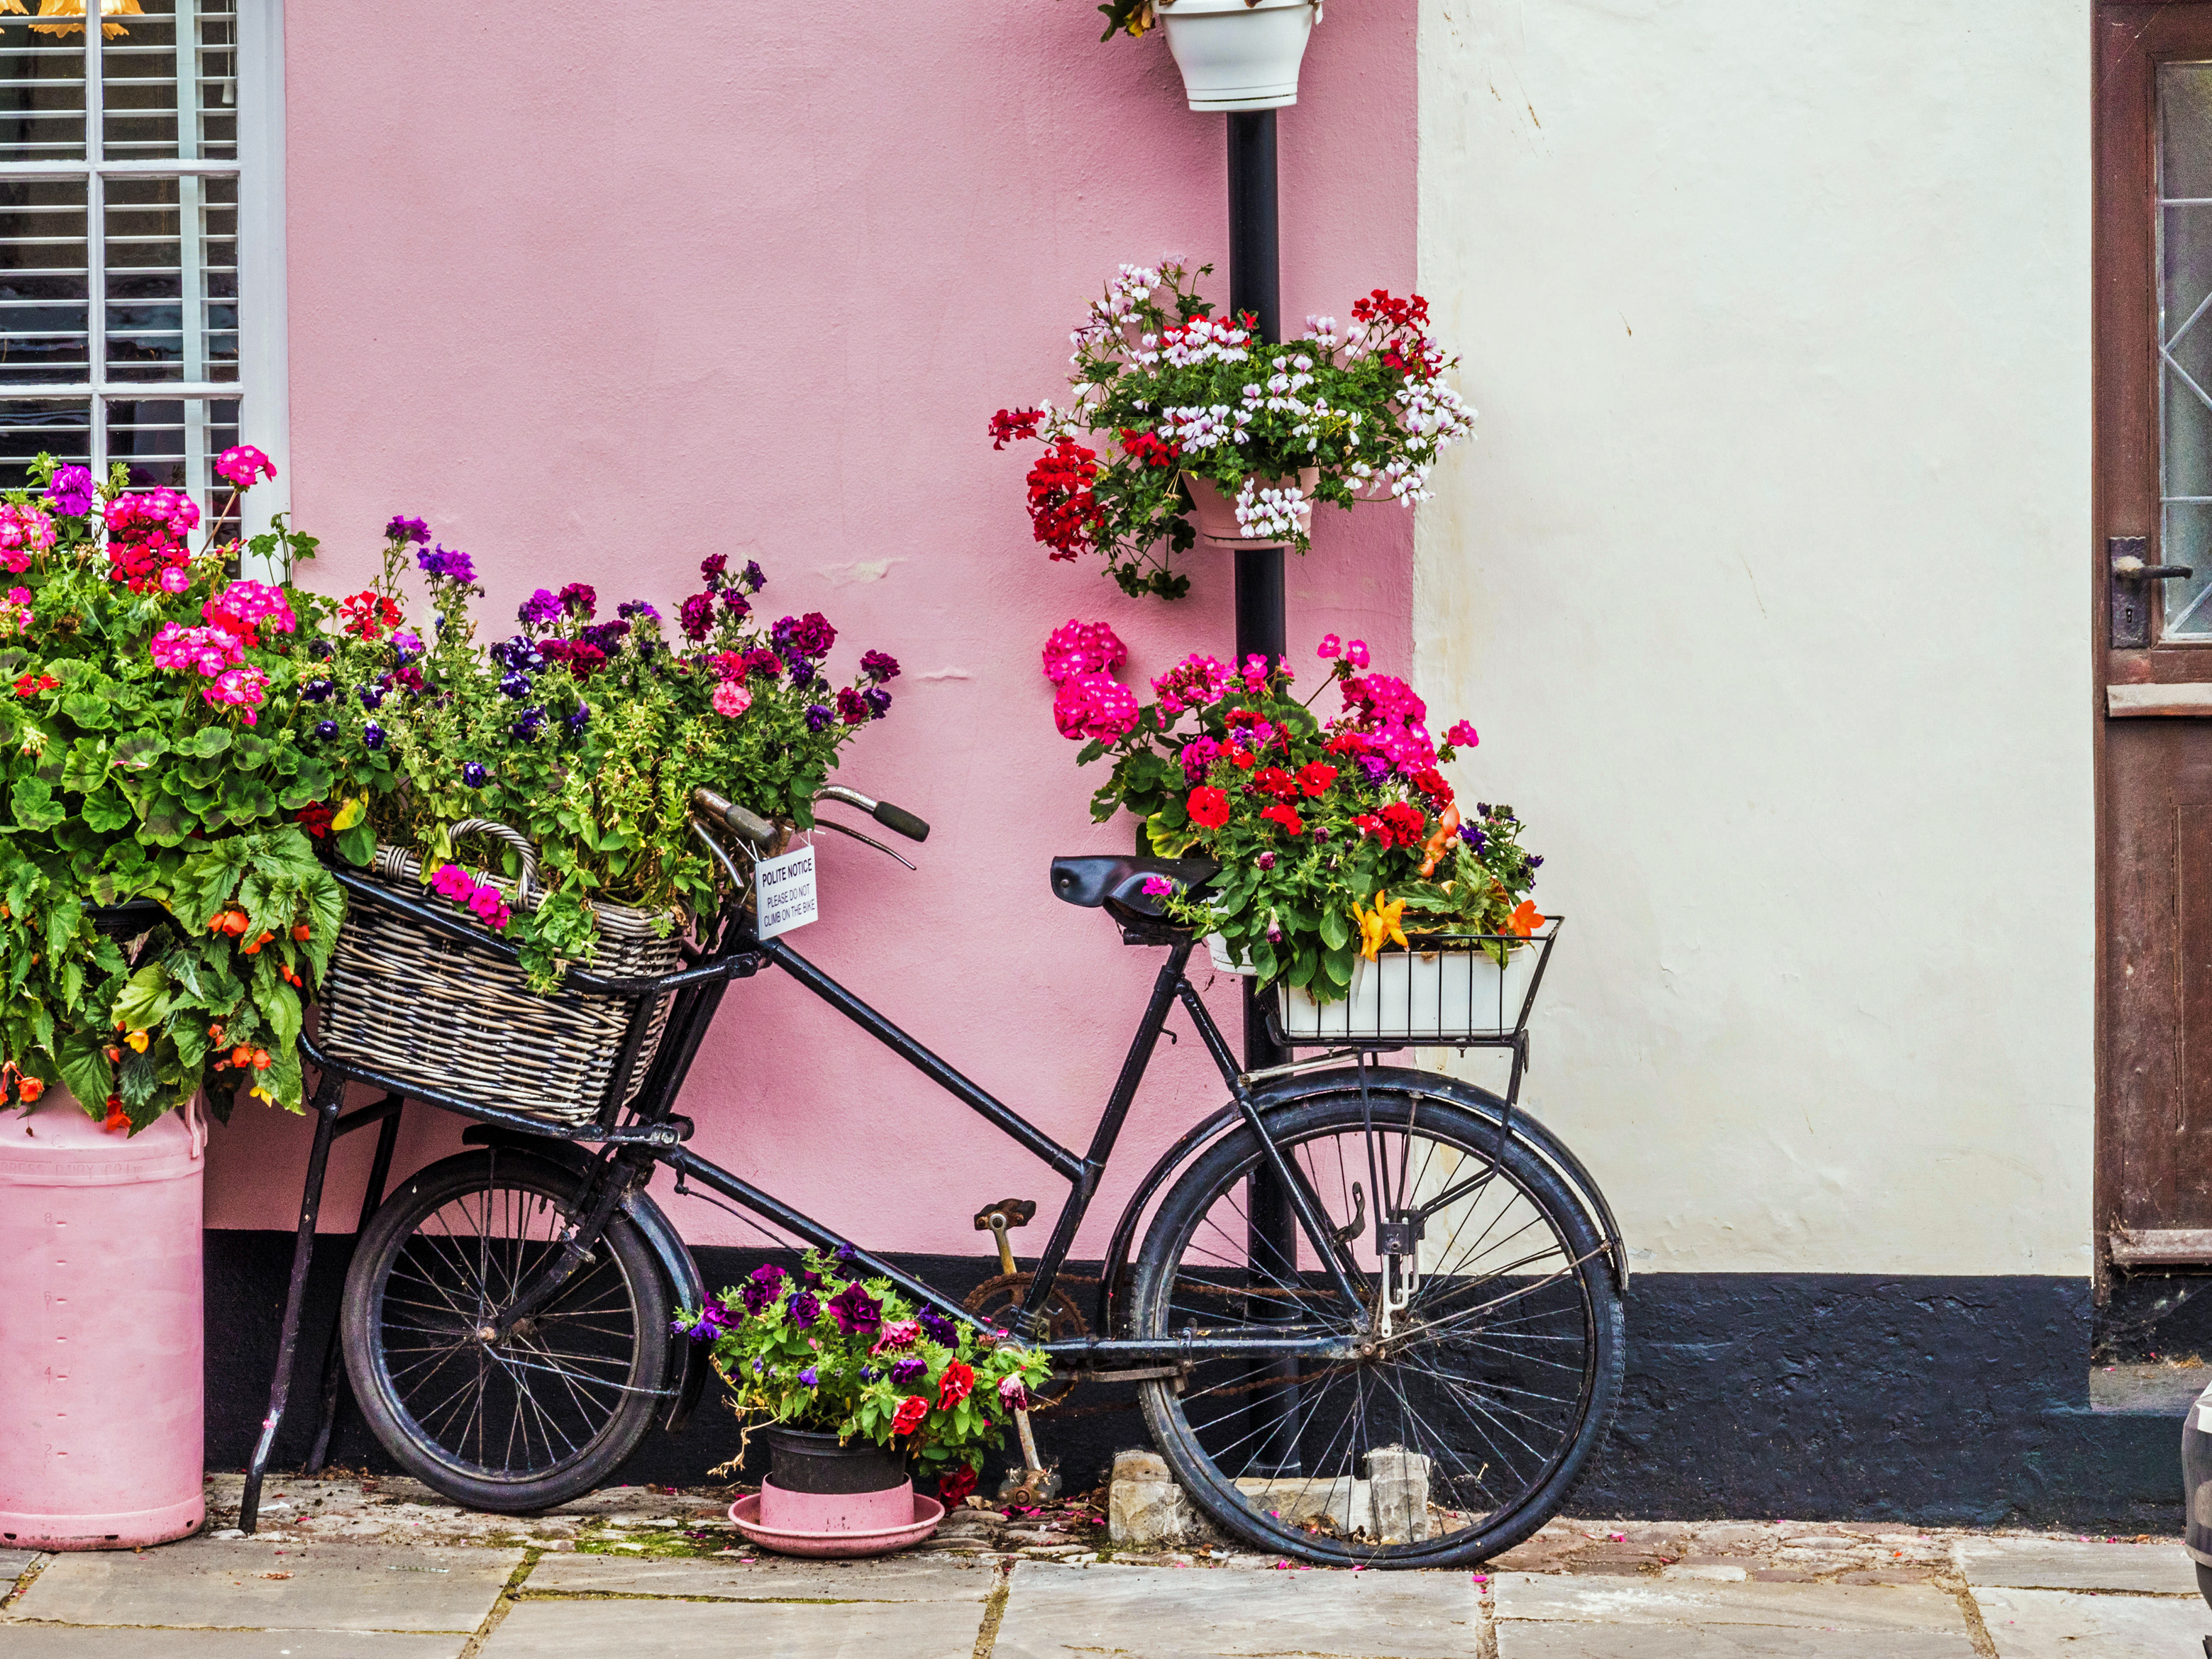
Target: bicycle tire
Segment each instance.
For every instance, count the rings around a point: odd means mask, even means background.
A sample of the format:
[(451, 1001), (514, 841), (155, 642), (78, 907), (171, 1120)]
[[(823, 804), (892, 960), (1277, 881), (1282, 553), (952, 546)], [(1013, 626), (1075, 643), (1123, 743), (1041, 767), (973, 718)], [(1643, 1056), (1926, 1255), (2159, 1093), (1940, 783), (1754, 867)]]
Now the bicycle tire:
[(599, 1243), (547, 1307), (495, 1351), (473, 1334), (557, 1240), (574, 1212), (581, 1182), (576, 1174), (526, 1152), (495, 1148), (442, 1161), (400, 1183), (363, 1231), (347, 1278), (341, 1314), (344, 1357), (354, 1394), (379, 1441), (408, 1472), (460, 1504), (499, 1513), (544, 1510), (592, 1490), (637, 1449), (666, 1394), (672, 1292), (643, 1234), (617, 1211)]
[[(1399, 1143), (1398, 1190), (1418, 1206), (1488, 1177), (1438, 1213), (1454, 1228), (1446, 1245), (1415, 1257), (1428, 1265), (1400, 1320), (1405, 1328), (1369, 1358), (1278, 1363), (1271, 1374), (1249, 1358), (1200, 1362), (1181, 1383), (1141, 1382), (1139, 1398), (1154, 1443), (1188, 1492), (1219, 1528), (1255, 1547), (1319, 1564), (1440, 1568), (1481, 1561), (1526, 1539), (1565, 1505), (1587, 1470), (1618, 1406), (1625, 1368), (1624, 1313), (1601, 1230), (1548, 1160), (1485, 1115), (1420, 1088), (1373, 1084), (1364, 1095), (1350, 1075), (1340, 1089), (1269, 1112), (1269, 1133), (1304, 1171), (1334, 1229), (1364, 1220), (1351, 1243), (1371, 1322), (1382, 1267), (1362, 1186), (1389, 1190), (1389, 1142)], [(1262, 1161), (1261, 1144), (1248, 1126), (1211, 1144), (1177, 1179), (1157, 1211), (1141, 1250), (1130, 1304), (1132, 1334), (1160, 1340), (1237, 1301), (1315, 1325), (1352, 1329), (1342, 1300), (1306, 1243), (1291, 1269), (1234, 1230), (1249, 1220), (1237, 1195)], [(1503, 1226), (1516, 1260), (1485, 1266), (1473, 1253)], [(1356, 1174), (1345, 1160), (1352, 1146), (1383, 1146), (1382, 1162)], [(1376, 1469), (1370, 1453), (1410, 1452), (1425, 1463), (1393, 1462)], [(1315, 1164), (1339, 1159), (1326, 1182)]]

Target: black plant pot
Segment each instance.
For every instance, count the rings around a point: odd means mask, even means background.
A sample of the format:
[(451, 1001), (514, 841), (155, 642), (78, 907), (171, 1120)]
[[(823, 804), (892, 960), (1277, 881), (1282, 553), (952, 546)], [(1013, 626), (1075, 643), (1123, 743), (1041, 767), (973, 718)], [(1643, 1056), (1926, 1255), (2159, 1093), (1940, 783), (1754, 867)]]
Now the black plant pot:
[(819, 1494), (865, 1493), (887, 1490), (902, 1486), (908, 1478), (902, 1459), (888, 1449), (856, 1438), (841, 1446), (835, 1434), (772, 1427), (763, 1431), (771, 1449), (770, 1481), (785, 1492)]

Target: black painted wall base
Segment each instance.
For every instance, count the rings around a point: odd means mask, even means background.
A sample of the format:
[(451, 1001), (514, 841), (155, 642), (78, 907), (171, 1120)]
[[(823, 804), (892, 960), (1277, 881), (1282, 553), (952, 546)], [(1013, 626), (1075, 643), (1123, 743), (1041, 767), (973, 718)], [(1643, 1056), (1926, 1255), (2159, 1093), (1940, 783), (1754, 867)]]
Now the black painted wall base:
[[(2179, 1418), (2093, 1412), (2087, 1395), (2093, 1316), (2088, 1281), (2063, 1278), (1650, 1273), (1636, 1279), (1628, 1302), (1629, 1370), (1624, 1403), (1603, 1458), (1573, 1503), (1577, 1513), (1652, 1518), (1760, 1517), (2179, 1529)], [(264, 1409), (292, 1240), (275, 1231), (207, 1234), (209, 1466), (242, 1468)], [(1133, 1389), (1084, 1392), (1068, 1403), (1081, 1414), (1039, 1417), (1039, 1439), (1074, 1490), (1094, 1484), (1116, 1449), (1146, 1443)], [(276, 1468), (295, 1469), (309, 1449), (322, 1350), (332, 1325), (350, 1240), (326, 1237), (319, 1252), (290, 1413), (276, 1448)], [(684, 1434), (654, 1433), (621, 1478), (639, 1482), (695, 1485), (738, 1449), (734, 1419), (710, 1396)], [(331, 1457), (336, 1466), (388, 1471), (392, 1466), (349, 1406), (342, 1411)], [(901, 1256), (899, 1265), (961, 1291), (996, 1272), (991, 1259)], [(704, 1248), (696, 1253), (709, 1285), (734, 1284), (762, 1258), (758, 1251)]]

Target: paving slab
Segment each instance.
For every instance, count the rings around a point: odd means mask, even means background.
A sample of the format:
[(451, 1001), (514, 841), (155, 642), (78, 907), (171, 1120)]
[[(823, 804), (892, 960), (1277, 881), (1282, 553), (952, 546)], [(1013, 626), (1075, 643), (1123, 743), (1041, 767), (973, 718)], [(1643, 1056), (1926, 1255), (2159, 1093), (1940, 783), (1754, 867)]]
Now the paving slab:
[(1674, 1659), (1674, 1656), (1819, 1656), (1819, 1659), (1967, 1659), (1975, 1652), (1964, 1615), (1951, 1594), (1932, 1586), (1633, 1580), (1512, 1574), (1501, 1576), (1494, 1584), (1499, 1659)]
[(35, 1553), (21, 1551), (0, 1551), (0, 1595), (3, 1595), (37, 1558)]
[(125, 1656), (147, 1656), (149, 1659), (457, 1659), (470, 1638), (459, 1633), (423, 1634), (362, 1632), (181, 1630), (163, 1632), (155, 1650), (144, 1636), (111, 1629), (97, 1630), (55, 1626), (12, 1626), (7, 1628), (3, 1649), (9, 1659), (125, 1659)]
[(2199, 1596), (2099, 1595), (2063, 1590), (1976, 1587), (1972, 1593), (2000, 1659), (2195, 1659), (2212, 1630), (2212, 1611)]
[(58, 1553), (0, 1621), (13, 1643), (15, 1625), (26, 1620), (69, 1625), (228, 1629), (474, 1632), (522, 1557), (516, 1550), (336, 1545), (309, 1547), (199, 1538), (142, 1553), (99, 1552)]
[(1954, 1544), (1954, 1558), (1970, 1586), (2126, 1591), (2195, 1596), (2198, 1593), (2194, 1563), (2178, 1539), (2150, 1544), (2002, 1537), (1960, 1539)]
[(892, 1653), (902, 1659), (972, 1659), (983, 1617), (980, 1606), (959, 1601), (817, 1605), (752, 1602), (741, 1606), (679, 1601), (526, 1599), (516, 1604), (481, 1649), (481, 1659), (696, 1659), (706, 1654), (742, 1654), (745, 1659), (878, 1659)]
[(526, 1591), (723, 1597), (757, 1601), (982, 1601), (1000, 1582), (994, 1565), (965, 1565), (951, 1559), (896, 1557), (875, 1561), (830, 1562), (764, 1559), (751, 1563), (675, 1559), (627, 1559), (615, 1557), (577, 1554), (541, 1557), (526, 1583)]
[(1376, 1655), (1397, 1659), (1472, 1659), (1478, 1652), (1481, 1611), (1479, 1594), (1466, 1572), (1212, 1571), (1170, 1568), (1099, 1566), (1085, 1568), (1023, 1561), (1014, 1568), (993, 1659), (1058, 1659), (1111, 1652), (1118, 1659), (1233, 1659), (1236, 1656)]

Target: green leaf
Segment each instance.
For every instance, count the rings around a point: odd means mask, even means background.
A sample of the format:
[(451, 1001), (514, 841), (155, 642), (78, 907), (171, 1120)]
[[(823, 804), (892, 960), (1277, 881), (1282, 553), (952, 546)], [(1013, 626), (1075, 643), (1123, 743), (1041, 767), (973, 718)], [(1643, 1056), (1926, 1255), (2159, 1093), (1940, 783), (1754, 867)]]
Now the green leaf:
[(111, 1010), (111, 1018), (131, 1030), (150, 1030), (166, 1017), (171, 1007), (167, 970), (161, 963), (150, 963), (133, 974)]
[(62, 823), (69, 815), (65, 806), (54, 799), (51, 785), (40, 778), (20, 779), (10, 787), (10, 805), (17, 823), (25, 830), (35, 831), (49, 830)]
[(1351, 937), (1350, 918), (1344, 913), (1332, 907), (1322, 912), (1318, 930), (1323, 944), (1332, 951), (1340, 950), (1347, 945)]
[(113, 724), (113, 705), (110, 697), (90, 691), (79, 691), (63, 696), (59, 706), (64, 715), (82, 728), (90, 731), (106, 729)]
[(374, 826), (362, 821), (336, 836), (336, 844), (340, 855), (356, 867), (366, 866), (374, 856), (376, 840)]
[(193, 735), (187, 746), (187, 751), (204, 758), (212, 758), (226, 752), (232, 746), (234, 734), (228, 727), (219, 726), (211, 726), (202, 728)]
[(58, 1063), (64, 1084), (94, 1117), (100, 1115), (100, 1108), (114, 1091), (112, 1067), (106, 1058), (100, 1033), (73, 1030), (64, 1036)]
[(104, 788), (88, 798), (81, 814), (82, 820), (89, 828), (104, 835), (120, 831), (133, 822), (136, 815), (119, 791), (112, 788)]
[(109, 761), (105, 747), (99, 739), (81, 737), (71, 744), (64, 763), (61, 782), (64, 790), (88, 796), (100, 787), (106, 775)]

